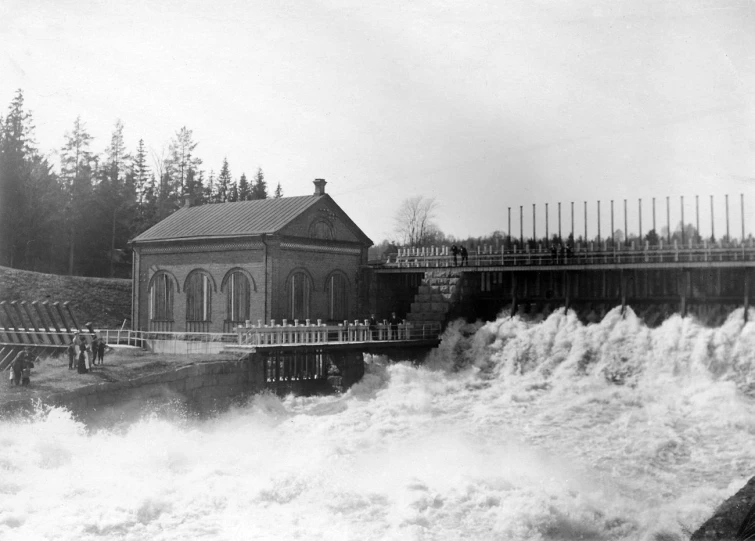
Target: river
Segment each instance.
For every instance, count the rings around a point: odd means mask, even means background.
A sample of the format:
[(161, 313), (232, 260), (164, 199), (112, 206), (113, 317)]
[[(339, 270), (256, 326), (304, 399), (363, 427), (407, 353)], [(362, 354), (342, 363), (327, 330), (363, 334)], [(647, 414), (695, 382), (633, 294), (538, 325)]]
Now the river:
[(616, 308), (598, 324), (584, 325), (572, 314), (554, 313), (541, 322), (505, 317), (483, 325), (451, 324), (441, 345), (423, 365), (370, 356), (364, 379), (341, 396), (279, 398), (267, 394), (208, 420), (151, 415), (127, 426), (90, 430), (62, 409), (40, 410), (31, 420), (0, 423), (0, 539), (9, 540), (395, 540), (683, 540), (753, 474), (755, 417), (755, 327), (744, 323), (740, 308), (719, 328), (706, 328), (690, 318), (673, 317), (650, 330), (629, 310), (624, 318)]

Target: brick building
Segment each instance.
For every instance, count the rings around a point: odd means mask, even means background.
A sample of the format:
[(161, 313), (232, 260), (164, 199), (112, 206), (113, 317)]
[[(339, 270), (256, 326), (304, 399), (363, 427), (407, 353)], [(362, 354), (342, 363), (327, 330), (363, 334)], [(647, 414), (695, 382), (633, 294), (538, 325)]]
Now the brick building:
[(268, 323), (272, 320), (340, 322), (365, 317), (360, 299), (362, 292), (361, 272), (367, 261), (367, 250), (372, 242), (325, 191), (325, 180), (316, 179), (314, 195), (207, 205), (182, 208), (131, 241), (133, 249), (132, 328), (142, 330), (184, 332), (228, 332), (248, 320)]

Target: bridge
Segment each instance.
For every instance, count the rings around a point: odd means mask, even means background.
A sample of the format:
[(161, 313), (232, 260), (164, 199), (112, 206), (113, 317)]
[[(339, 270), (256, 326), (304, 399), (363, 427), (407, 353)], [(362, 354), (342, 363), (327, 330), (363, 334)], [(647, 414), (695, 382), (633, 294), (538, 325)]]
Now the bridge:
[(402, 248), (382, 261), (371, 265), (370, 299), (377, 312), (382, 313), (395, 309), (409, 321), (416, 323), (434, 321), (443, 323), (455, 317), (475, 316), (490, 319), (505, 308), (511, 313), (548, 313), (560, 307), (575, 308), (584, 321), (597, 321), (616, 305), (636, 307), (649, 324), (658, 323), (672, 313), (693, 314), (712, 324), (718, 323), (736, 307), (745, 307), (746, 318), (755, 263), (755, 242), (750, 238), (744, 241), (685, 243), (623, 243), (608, 241), (586, 243), (524, 243), (522, 250), (517, 244), (478, 245), (463, 266), (459, 256), (455, 264), (448, 246), (417, 248)]

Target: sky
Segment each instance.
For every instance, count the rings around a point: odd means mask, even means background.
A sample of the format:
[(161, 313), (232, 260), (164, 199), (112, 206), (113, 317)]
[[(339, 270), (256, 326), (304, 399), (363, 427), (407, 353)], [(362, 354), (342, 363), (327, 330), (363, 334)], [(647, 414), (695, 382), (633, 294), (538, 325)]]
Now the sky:
[(235, 178), (262, 168), (271, 187), (280, 182), (286, 195), (311, 195), (315, 178), (326, 178), (328, 192), (374, 242), (394, 238), (394, 215), (403, 200), (417, 195), (437, 200), (436, 222), (442, 231), (460, 238), (507, 231), (511, 206), (511, 235), (519, 235), (519, 208), (523, 206), (525, 234), (532, 230), (532, 204), (537, 204), (536, 232), (544, 234), (546, 202), (551, 234), (557, 229), (557, 203), (562, 202), (562, 230), (570, 229), (570, 202), (575, 206), (575, 230), (583, 232), (584, 201), (588, 202), (588, 235), (595, 236), (597, 200), (601, 200), (601, 227), (608, 230), (610, 199), (616, 202), (616, 228), (623, 228), (623, 199), (628, 199), (630, 232), (638, 231), (638, 198), (642, 199), (644, 232), (651, 221), (651, 200), (656, 198), (658, 224), (665, 224), (665, 197), (671, 197), (671, 223), (679, 222), (684, 195), (686, 223), (695, 223), (695, 195), (699, 196), (701, 231), (710, 233), (710, 195), (714, 195), (716, 234), (724, 231), (724, 194), (729, 194), (732, 236), (741, 232), (740, 194), (744, 194), (746, 230), (755, 230), (755, 1), (643, 1), (568, 0), (444, 1), (353, 1), (121, 0), (114, 2), (71, 0), (0, 0), (0, 106), (4, 112), (19, 87), (35, 119), (37, 144), (57, 164), (57, 153), (79, 114), (94, 138), (93, 151), (105, 150), (117, 118), (123, 122), (127, 145), (133, 152), (140, 137), (153, 154), (161, 155), (182, 125), (192, 130), (204, 169), (218, 171), (226, 157)]

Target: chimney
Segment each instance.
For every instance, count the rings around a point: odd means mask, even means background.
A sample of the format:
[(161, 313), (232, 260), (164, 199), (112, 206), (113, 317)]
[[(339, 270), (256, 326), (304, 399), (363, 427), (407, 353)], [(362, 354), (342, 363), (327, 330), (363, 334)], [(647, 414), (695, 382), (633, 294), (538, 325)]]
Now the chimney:
[(312, 182), (315, 184), (315, 191), (314, 195), (319, 196), (325, 195), (325, 189), (326, 181), (323, 179), (316, 179)]
[(192, 199), (190, 195), (188, 194), (187, 193), (184, 197), (184, 203), (182, 207), (183, 208), (188, 208), (192, 206)]

